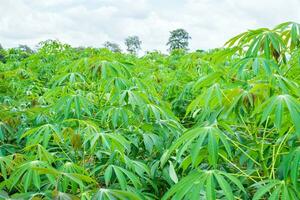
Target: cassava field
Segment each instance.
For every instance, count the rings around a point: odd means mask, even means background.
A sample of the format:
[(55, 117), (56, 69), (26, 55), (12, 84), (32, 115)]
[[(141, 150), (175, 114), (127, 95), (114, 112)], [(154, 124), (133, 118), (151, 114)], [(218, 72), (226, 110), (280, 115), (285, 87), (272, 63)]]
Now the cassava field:
[(272, 29), (263, 28), (245, 32), (231, 39), (221, 48), (204, 51), (189, 52), (181, 50), (176, 50), (169, 53), (149, 52), (139, 57), (132, 54), (114, 53), (107, 49), (85, 48), (76, 48), (51, 40), (41, 43), (40, 48), (32, 54), (16, 49), (1, 50), (5, 60), (0, 67), (0, 199), (14, 199), (105, 200), (172, 199), (176, 200), (221, 199), (273, 199), (292, 200), (300, 199), (300, 57), (300, 24), (290, 22), (281, 24)]

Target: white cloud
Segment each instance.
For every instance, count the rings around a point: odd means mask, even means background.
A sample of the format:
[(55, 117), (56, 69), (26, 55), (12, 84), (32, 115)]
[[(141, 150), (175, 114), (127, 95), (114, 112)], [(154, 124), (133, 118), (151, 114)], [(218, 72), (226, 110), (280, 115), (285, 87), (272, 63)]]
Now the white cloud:
[(246, 0), (50, 0), (46, 1), (34, 0), (0, 0), (0, 43), (5, 47), (13, 47), (19, 44), (28, 44), (32, 47), (42, 40), (51, 39), (58, 39), (76, 46), (92, 46), (99, 47), (107, 40), (113, 41), (122, 45), (125, 38), (129, 35), (137, 35), (141, 38), (143, 50), (151, 50), (156, 49), (164, 51), (168, 48), (165, 45), (169, 35), (169, 31), (178, 28), (184, 28), (191, 34), (192, 38), (190, 45), (191, 50), (200, 49), (205, 49), (222, 46), (226, 40), (235, 35), (246, 30), (261, 27), (272, 27), (277, 24), (286, 21), (296, 21), (300, 22), (300, 14), (298, 10), (300, 4), (300, 0), (254, 0), (250, 1)]

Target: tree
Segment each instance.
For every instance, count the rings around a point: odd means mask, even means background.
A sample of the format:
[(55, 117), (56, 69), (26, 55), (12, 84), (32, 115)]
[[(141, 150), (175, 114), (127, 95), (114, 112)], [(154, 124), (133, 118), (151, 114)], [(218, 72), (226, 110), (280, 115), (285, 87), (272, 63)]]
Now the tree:
[(122, 51), (119, 45), (115, 43), (107, 41), (103, 44), (104, 46), (104, 47), (113, 52), (121, 52)]
[(167, 44), (169, 47), (169, 51), (174, 51), (172, 50), (179, 49), (188, 50), (189, 41), (187, 40), (191, 39), (191, 38), (188, 32), (183, 29), (177, 29), (170, 32), (170, 36), (168, 41)]
[(33, 54), (34, 52), (29, 46), (20, 44), (18, 48), (22, 51), (27, 53), (28, 54)]
[(6, 52), (4, 48), (3, 48), (1, 44), (0, 45), (0, 62), (1, 62), (5, 63), (6, 59), (5, 56), (6, 58)]
[(136, 54), (138, 51), (139, 50), (141, 49), (141, 45), (142, 41), (140, 41), (138, 36), (130, 36), (125, 39), (125, 44), (127, 47), (127, 51), (132, 54)]

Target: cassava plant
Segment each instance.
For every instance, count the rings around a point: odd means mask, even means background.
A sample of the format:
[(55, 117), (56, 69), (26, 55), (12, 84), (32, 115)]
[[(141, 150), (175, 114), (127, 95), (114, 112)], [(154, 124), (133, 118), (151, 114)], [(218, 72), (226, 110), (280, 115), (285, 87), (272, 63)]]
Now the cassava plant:
[(78, 49), (54, 40), (42, 41), (37, 51), (25, 55), (21, 49), (1, 49), (4, 61), (0, 63), (0, 199), (57, 199), (108, 200), (193, 199), (254, 199), (300, 199), (300, 24), (288, 21), (271, 29), (264, 28), (245, 32), (231, 39), (221, 48), (198, 52), (174, 51), (168, 56), (154, 51), (141, 57), (131, 54), (116, 53), (104, 48), (100, 49), (88, 48)]

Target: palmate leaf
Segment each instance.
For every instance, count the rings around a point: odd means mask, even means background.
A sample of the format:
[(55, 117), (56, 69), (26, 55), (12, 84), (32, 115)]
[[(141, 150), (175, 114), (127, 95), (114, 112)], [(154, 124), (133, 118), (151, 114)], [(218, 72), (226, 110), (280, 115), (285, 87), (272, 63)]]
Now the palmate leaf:
[(222, 72), (216, 71), (218, 72), (214, 72), (204, 76), (198, 79), (195, 83), (193, 87), (194, 90), (197, 90), (204, 87), (208, 87), (214, 84), (219, 81), (222, 77)]
[(219, 106), (222, 106), (222, 102), (224, 98), (224, 92), (219, 83), (215, 83), (209, 87), (203, 91), (202, 91), (200, 95), (195, 98), (188, 106), (186, 110), (186, 115), (190, 113), (194, 113), (193, 114), (197, 111), (197, 107), (199, 109), (202, 107), (208, 108), (212, 108), (214, 109)]
[(114, 77), (123, 77), (127, 78), (131, 76), (131, 74), (128, 68), (129, 66), (116, 61), (111, 62), (104, 60), (100, 61), (95, 59), (91, 59), (90, 70), (91, 71), (93, 76), (100, 76), (102, 79), (107, 80)]
[(144, 162), (136, 160), (133, 160), (126, 156), (123, 158), (125, 159), (125, 163), (128, 169), (136, 173), (137, 174), (141, 177), (147, 178), (146, 177), (146, 176), (150, 176), (150, 170), (149, 166), (144, 163)]
[(177, 118), (172, 114), (174, 113), (169, 112), (169, 110), (165, 108), (163, 108), (157, 105), (150, 103), (151, 104), (147, 104), (142, 107), (141, 111), (145, 121), (148, 122), (154, 121), (158, 122), (162, 120), (169, 120), (167, 119), (173, 120)]
[(299, 137), (300, 135), (300, 105), (299, 101), (290, 95), (286, 94), (282, 94), (284, 95), (280, 95), (274, 96), (269, 99), (262, 105), (263, 109), (261, 121), (261, 123), (265, 122), (269, 116), (270, 117), (273, 113), (274, 117), (273, 122), (278, 129), (280, 129), (282, 124), (283, 118), (287, 118), (287, 115), (284, 114), (286, 110), (290, 113), (289, 114), (291, 120), (296, 128), (296, 133)]
[(287, 46), (288, 44), (291, 50), (292, 50), (298, 47), (299, 47), (300, 43), (300, 24), (295, 22), (287, 22), (280, 24), (275, 27), (275, 29), (277, 29), (283, 32), (284, 37), (285, 35), (284, 41)]
[(0, 122), (0, 141), (3, 141), (8, 134), (13, 134), (13, 130), (10, 126), (5, 123), (1, 121)]
[(157, 148), (158, 150), (162, 150), (162, 148), (163, 142), (161, 137), (155, 134), (150, 133), (146, 133), (144, 134), (143, 135), (143, 139), (144, 145), (146, 150), (151, 154), (154, 148)]
[(133, 173), (121, 167), (114, 165), (109, 165), (106, 169), (104, 175), (106, 185), (109, 186), (112, 182), (112, 176), (114, 172), (114, 174), (122, 190), (124, 190), (128, 189), (128, 184), (130, 183), (126, 180), (130, 180), (131, 184), (133, 184), (135, 188), (137, 188), (141, 187), (141, 183), (138, 177)]
[(277, 74), (273, 74), (272, 77), (272, 82), (271, 82), (273, 86), (277, 86), (283, 93), (293, 95), (300, 96), (300, 89), (299, 84), (298, 84), (294, 81), (284, 76)]
[(102, 188), (98, 190), (92, 198), (92, 200), (140, 200), (141, 198), (135, 194), (133, 192), (120, 190), (112, 189), (110, 189)]
[(236, 46), (240, 48), (238, 49), (246, 49), (245, 57), (257, 57), (261, 55), (263, 55), (266, 59), (270, 59), (271, 58), (277, 61), (278, 61), (279, 57), (282, 60), (286, 60), (284, 53), (287, 47), (286, 46), (283, 40), (283, 35), (281, 31), (277, 29), (269, 30), (271, 29), (263, 28), (262, 28), (254, 30), (250, 30), (239, 35), (235, 37), (230, 40), (225, 44), (229, 47), (234, 47)]
[(126, 90), (123, 90), (120, 94), (119, 99), (118, 97), (119, 104), (124, 105), (129, 105), (131, 106), (133, 110), (138, 106), (139, 107), (141, 107), (147, 103), (149, 103), (148, 97), (142, 92), (136, 91), (133, 90), (135, 89), (130, 89)]
[(263, 75), (269, 76), (273, 73), (276, 72), (280, 73), (281, 71), (278, 64), (272, 60), (260, 57), (247, 57), (240, 60), (235, 64), (233, 65), (232, 74), (237, 73), (238, 78), (240, 78), (245, 79), (243, 78), (247, 76), (243, 73), (247, 73), (252, 72), (254, 76), (265, 74)]
[(191, 157), (193, 165), (195, 166), (196, 161), (201, 149), (202, 148), (206, 147), (208, 151), (208, 159), (210, 164), (216, 167), (218, 160), (218, 154), (220, 147), (219, 141), (221, 141), (228, 155), (231, 156), (231, 150), (230, 143), (226, 134), (219, 129), (216, 125), (210, 125), (212, 126), (197, 127), (193, 129), (187, 131), (173, 143), (170, 147), (164, 154), (161, 159), (161, 165), (163, 166), (168, 159), (171, 154), (177, 149), (179, 149), (177, 154), (177, 158), (180, 158), (183, 153), (189, 150)]
[(60, 131), (57, 124), (45, 124), (38, 127), (32, 128), (22, 134), (21, 138), (26, 138), (27, 147), (28, 146), (41, 144), (44, 146), (43, 147), (47, 148), (51, 139), (54, 143), (58, 143), (62, 141), (62, 138), (60, 134)]
[(79, 166), (73, 163), (67, 162), (65, 164), (61, 166), (58, 170), (55, 169), (50, 167), (46, 168), (42, 167), (35, 167), (32, 169), (36, 171), (40, 174), (44, 174), (49, 177), (49, 176), (54, 177), (52, 182), (51, 180), (52, 187), (53, 186), (55, 186), (55, 188), (59, 188), (59, 190), (65, 192), (70, 190), (74, 193), (76, 193), (79, 188), (82, 192), (85, 186), (86, 185), (93, 185), (96, 181), (92, 178), (88, 176), (86, 171)]
[(9, 172), (10, 174), (13, 168), (13, 158), (10, 154), (9, 156), (0, 156), (0, 178), (2, 178), (3, 177), (5, 181), (8, 178)]
[(58, 191), (54, 191), (52, 194), (51, 198), (55, 199), (56, 200), (79, 200), (80, 198), (76, 196), (71, 194)]
[(108, 150), (113, 151), (117, 150), (123, 153), (126, 151), (130, 152), (130, 141), (129, 141), (124, 137), (120, 134), (116, 132), (101, 131), (99, 132), (87, 132), (87, 134), (84, 139), (84, 144), (89, 144), (90, 151), (93, 152), (98, 149), (101, 148)]
[[(237, 88), (235, 89), (230, 89), (225, 91), (227, 99), (226, 104), (224, 102), (224, 111), (220, 115), (223, 119), (227, 119), (230, 117), (239, 118), (244, 117), (251, 116), (253, 110), (254, 110), (258, 103), (260, 99), (257, 98), (257, 93), (253, 93), (251, 89), (247, 90)], [(259, 92), (258, 95), (260, 95)]]
[(97, 115), (101, 120), (101, 123), (107, 125), (111, 124), (114, 129), (118, 128), (119, 127), (128, 127), (130, 121), (129, 120), (134, 117), (134, 113), (126, 106), (106, 106), (108, 107), (104, 107)]
[[(47, 169), (51, 167), (47, 164), (48, 163), (41, 161), (36, 160), (32, 161), (28, 161), (22, 164), (15, 169), (12, 173), (10, 177), (6, 182), (7, 187), (11, 189), (22, 186), (21, 188), (23, 188), (24, 192), (26, 192), (31, 188), (33, 187), (37, 189), (40, 189), (42, 185), (42, 178), (38, 171), (34, 169), (37, 168), (43, 168)], [(48, 182), (54, 185), (55, 180), (53, 175), (48, 174), (47, 176)]]
[(70, 162), (65, 162), (57, 171), (57, 175), (59, 180), (58, 185), (61, 191), (68, 191), (68, 188), (72, 188), (71, 189), (74, 194), (78, 189), (79, 187), (82, 191), (85, 184), (83, 183), (92, 184), (95, 182), (93, 178), (89, 177), (89, 176), (86, 170), (80, 166), (74, 163)]
[(233, 188), (235, 188), (238, 194), (242, 193), (246, 193), (245, 189), (239, 180), (234, 176), (228, 173), (217, 170), (213, 170), (209, 171), (194, 171), (190, 172), (187, 176), (181, 179), (178, 183), (171, 187), (171, 189), (163, 196), (162, 200), (172, 199), (173, 200), (189, 199), (193, 200), (205, 198), (208, 199), (213, 200), (217, 198), (226, 197), (226, 199), (231, 200), (235, 199), (235, 196), (233, 192)]
[(78, 119), (85, 115), (91, 116), (94, 106), (92, 102), (88, 99), (80, 94), (77, 94), (73, 95), (67, 95), (63, 97), (62, 96), (58, 102), (53, 106), (53, 110), (57, 113), (65, 118), (70, 118), (68, 117), (73, 116), (77, 118)]
[(282, 161), (280, 165), (280, 171), (285, 180), (287, 180), (290, 178), (294, 187), (299, 188), (299, 182), (300, 166), (300, 147), (296, 147), (298, 148), (293, 149), (286, 155), (284, 155)]
[(109, 93), (110, 96), (115, 96), (116, 99), (119, 96), (120, 92), (120, 91), (130, 89), (132, 86), (133, 88), (133, 83), (129, 80), (127, 78), (119, 77), (114, 77), (107, 80), (103, 80), (102, 85), (101, 83), (101, 87), (104, 93)]
[(24, 199), (33, 200), (40, 200), (44, 198), (51, 198), (51, 195), (49, 195), (49, 191), (45, 192), (32, 192), (20, 193), (14, 194), (10, 196), (9, 195), (4, 193), (2, 195), (0, 190), (0, 199), (2, 200), (3, 199), (7, 200), (5, 199), (16, 200)]
[(26, 152), (29, 154), (31, 153), (35, 154), (35, 159), (38, 160), (48, 162), (46, 163), (51, 164), (54, 160), (54, 159), (53, 155), (46, 150), (42, 145), (38, 144), (33, 144), (33, 145), (25, 147), (24, 150)]
[(157, 134), (164, 139), (165, 142), (167, 142), (167, 144), (171, 144), (171, 140), (170, 142), (169, 138), (178, 138), (179, 135), (185, 130), (183, 126), (175, 119), (161, 119), (158, 121), (154, 121), (156, 122), (152, 123), (154, 131)]
[(270, 180), (262, 181), (253, 185), (252, 187), (259, 187), (253, 197), (253, 200), (259, 200), (263, 198), (263, 197), (267, 197), (272, 200), (287, 199), (285, 200), (291, 199), (295, 200), (300, 198), (300, 193), (299, 189), (282, 180), (274, 179), (275, 180)]
[(79, 83), (85, 83), (85, 79), (83, 75), (77, 72), (73, 73), (72, 71), (72, 73), (64, 74), (57, 77), (53, 77), (53, 81), (54, 79), (55, 81), (52, 86), (53, 87), (60, 86), (64, 84), (64, 83), (68, 83), (72, 85), (73, 84), (81, 82)]

